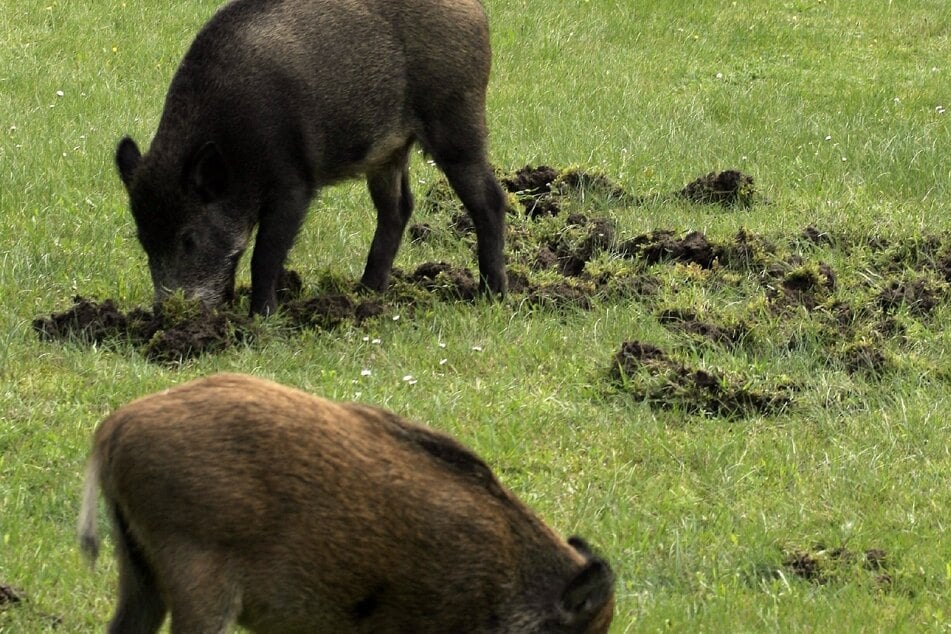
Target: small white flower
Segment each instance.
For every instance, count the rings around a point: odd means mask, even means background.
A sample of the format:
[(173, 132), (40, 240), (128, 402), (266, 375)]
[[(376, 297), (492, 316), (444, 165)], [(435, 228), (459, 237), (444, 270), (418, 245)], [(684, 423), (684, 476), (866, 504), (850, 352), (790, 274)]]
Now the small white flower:
[(722, 79), (723, 77), (723, 73), (721, 72), (717, 72), (716, 75), (716, 79)]
[(361, 376), (368, 377), (366, 376), (371, 376), (372, 373), (370, 369), (365, 368), (361, 370)]
[(439, 342), (438, 345), (438, 347), (445, 349), (446, 347), (446, 343), (444, 342)]
[(939, 114), (943, 114), (947, 111), (946, 110), (944, 106), (938, 105), (935, 109), (936, 113)]
[(59, 97), (64, 97), (64, 91), (61, 90), (57, 90), (55, 94)]
[(411, 375), (406, 375), (401, 379), (405, 382), (410, 385), (413, 385), (417, 383), (417, 379), (415, 378)]
[(831, 135), (827, 135), (825, 138), (826, 141), (830, 141), (832, 140), (832, 136)]
[(481, 352), (483, 350), (482, 346), (476, 345), (477, 346), (472, 346), (472, 350), (477, 352)]
[(378, 345), (380, 345), (382, 342), (383, 341), (379, 338), (374, 338), (371, 342), (371, 344)]
[(363, 342), (369, 342), (370, 339), (369, 336), (363, 336), (362, 339)]
[(400, 315), (396, 314), (398, 315), (394, 315), (392, 318), (393, 321), (397, 321), (400, 319)]

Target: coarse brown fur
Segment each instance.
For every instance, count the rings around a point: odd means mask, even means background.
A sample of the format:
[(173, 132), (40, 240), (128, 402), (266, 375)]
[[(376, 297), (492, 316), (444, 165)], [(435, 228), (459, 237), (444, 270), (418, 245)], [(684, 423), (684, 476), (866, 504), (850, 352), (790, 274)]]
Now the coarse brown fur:
[(221, 373), (133, 401), (104, 420), (97, 430), (88, 466), (79, 529), (82, 548), (95, 559), (97, 487), (101, 489), (112, 518), (119, 566), (119, 600), (109, 632), (156, 632), (169, 610), (173, 633), (223, 632), (235, 621), (253, 632), (496, 633), (606, 633), (613, 613), (613, 576), (610, 568), (577, 537), (565, 542), (500, 483), (481, 459), (454, 439), (369, 405), (333, 402), (247, 375)]

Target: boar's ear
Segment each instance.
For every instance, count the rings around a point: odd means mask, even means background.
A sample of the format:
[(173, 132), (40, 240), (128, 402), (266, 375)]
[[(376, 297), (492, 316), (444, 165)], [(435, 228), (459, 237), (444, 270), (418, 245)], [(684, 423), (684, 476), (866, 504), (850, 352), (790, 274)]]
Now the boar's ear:
[(213, 142), (207, 142), (197, 151), (191, 161), (186, 163), (185, 174), (187, 185), (190, 189), (199, 195), (203, 202), (207, 203), (219, 200), (227, 194), (229, 183), (228, 167), (223, 154), (217, 144)]
[(608, 564), (598, 557), (592, 557), (571, 579), (563, 591), (559, 601), (559, 611), (567, 625), (582, 625), (592, 620), (605, 606), (613, 597), (614, 576)]
[(141, 153), (134, 140), (127, 136), (122, 138), (117, 147), (116, 151), (115, 160), (121, 180), (127, 189), (130, 187), (133, 176), (141, 160)]

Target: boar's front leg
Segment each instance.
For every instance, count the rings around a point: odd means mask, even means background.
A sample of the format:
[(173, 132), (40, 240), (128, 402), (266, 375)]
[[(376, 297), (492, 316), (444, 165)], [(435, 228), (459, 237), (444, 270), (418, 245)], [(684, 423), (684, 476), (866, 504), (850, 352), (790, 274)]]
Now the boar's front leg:
[(252, 291), (251, 298), (251, 314), (267, 315), (275, 312), (277, 307), (276, 286), (288, 253), (292, 246), (307, 210), (311, 197), (311, 193), (306, 186), (300, 185), (276, 190), (270, 194), (270, 199), (264, 201), (259, 223), (251, 264)]
[(408, 169), (409, 145), (395, 154), (391, 160), (368, 173), (367, 181), (370, 194), (377, 211), (377, 224), (361, 283), (366, 288), (380, 292), (386, 288), (393, 263), (402, 239), (403, 233), (413, 210), (413, 199), (409, 184)]

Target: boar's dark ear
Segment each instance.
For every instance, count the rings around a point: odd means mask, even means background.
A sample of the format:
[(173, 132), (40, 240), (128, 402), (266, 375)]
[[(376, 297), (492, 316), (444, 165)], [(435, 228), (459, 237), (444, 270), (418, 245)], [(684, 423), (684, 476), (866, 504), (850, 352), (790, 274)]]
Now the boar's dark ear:
[(562, 592), (559, 603), (559, 611), (563, 616), (565, 623), (569, 625), (581, 625), (589, 622), (598, 614), (613, 597), (614, 576), (608, 564), (599, 558), (593, 557), (573, 577)]
[(186, 181), (191, 190), (198, 194), (202, 201), (206, 203), (219, 200), (227, 194), (229, 183), (228, 167), (225, 158), (218, 145), (213, 142), (206, 142), (196, 153), (190, 162), (186, 164)]
[(116, 151), (115, 160), (121, 180), (127, 189), (130, 187), (133, 176), (141, 160), (141, 153), (134, 140), (127, 136), (122, 138), (117, 147)]

